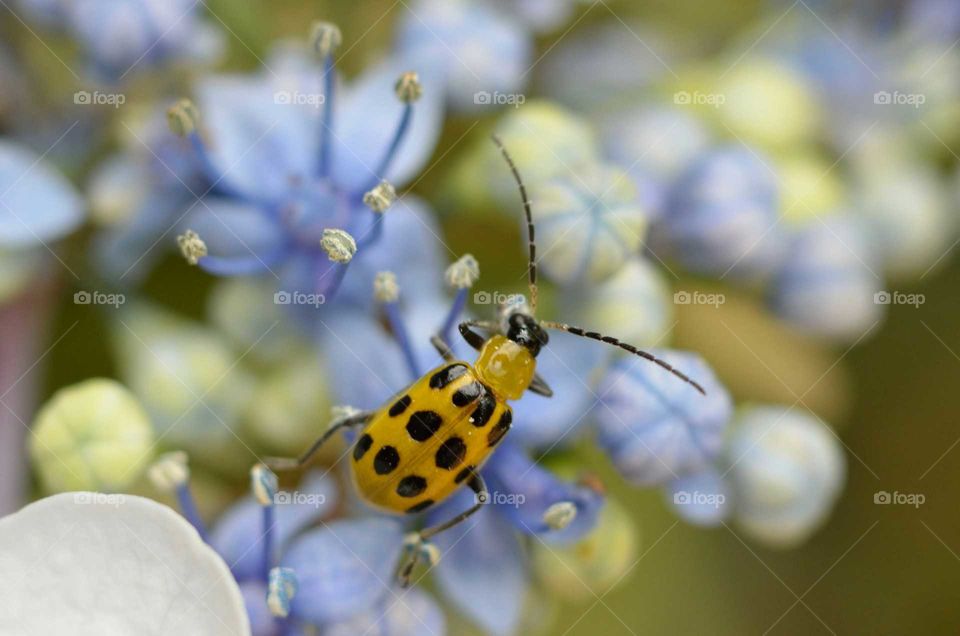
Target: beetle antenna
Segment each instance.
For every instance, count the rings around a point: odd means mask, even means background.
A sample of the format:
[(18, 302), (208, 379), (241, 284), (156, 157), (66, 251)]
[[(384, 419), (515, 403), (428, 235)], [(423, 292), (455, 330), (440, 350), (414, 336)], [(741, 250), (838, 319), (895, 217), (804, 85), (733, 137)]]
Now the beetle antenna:
[(498, 136), (492, 134), (492, 139), (500, 150), (508, 165), (519, 188), (527, 225), (528, 245), (529, 250), (528, 259), (528, 281), (531, 299), (530, 307), (532, 312), (535, 316), (537, 304), (537, 277), (535, 231), (532, 216), (531, 206), (526, 189), (515, 163)]
[(705, 389), (697, 382), (665, 361), (645, 351), (641, 350), (630, 344), (622, 342), (618, 339), (610, 336), (605, 336), (597, 332), (587, 331), (581, 328), (562, 323), (547, 321), (541, 321), (541, 326), (552, 329), (560, 330), (574, 335), (592, 339), (618, 347), (628, 352), (655, 363), (690, 385), (702, 394), (706, 395)]

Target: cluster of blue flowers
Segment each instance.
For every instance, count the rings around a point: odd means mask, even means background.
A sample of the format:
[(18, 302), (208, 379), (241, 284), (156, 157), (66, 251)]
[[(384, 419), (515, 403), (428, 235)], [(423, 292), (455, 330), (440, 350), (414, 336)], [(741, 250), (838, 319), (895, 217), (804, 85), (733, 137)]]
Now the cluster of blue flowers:
[[(191, 76), (185, 93), (170, 92), (122, 119), (125, 141), (84, 171), (83, 193), (22, 138), (0, 137), (0, 300), (13, 300), (59, 258), (55, 244), (94, 218), (87, 269), (100, 286), (138, 297), (166, 253), (177, 247), (187, 263), (218, 279), (210, 301), (212, 322), (249, 362), (228, 364), (230, 352), (198, 331), (186, 336), (133, 301), (112, 324), (121, 335), (120, 376), (140, 396), (163, 444), (190, 453), (193, 464), (214, 474), (220, 500), (237, 468), (214, 457), (232, 443), (243, 463), (264, 450), (285, 452), (320, 431), (313, 420), (286, 437), (243, 419), (269, 420), (266, 404), (296, 419), (302, 381), (317, 377), (317, 401), (373, 410), (442, 361), (429, 337), (440, 333), (460, 360), (474, 353), (452, 329), (461, 319), (497, 320), (499, 324), (528, 299), (480, 282), (481, 263), (450, 249), (436, 220), (436, 205), (453, 208), (462, 218), (521, 227), (521, 207), (510, 172), (482, 133), (451, 157), (438, 150), (447, 120), (486, 117), (512, 153), (533, 202), (539, 268), (545, 279), (541, 306), (572, 322), (646, 349), (696, 380), (705, 395), (656, 365), (570, 333), (552, 333), (537, 371), (554, 389), (553, 398), (528, 393), (513, 405), (514, 427), (481, 470), (493, 499), (475, 515), (427, 544), (410, 543), (406, 533), (456, 516), (474, 502), (465, 488), (420, 517), (393, 518), (372, 510), (342, 483), (343, 468), (333, 455), (291, 489), (259, 463), (250, 472), (250, 494), (219, 507), (216, 524), (184, 453), (172, 451), (153, 463), (148, 475), (160, 490), (174, 494), (184, 516), (229, 566), (243, 596), (254, 635), (445, 633), (449, 606), (491, 635), (519, 633), (530, 598), (550, 583), (544, 553), (574, 559), (577, 546), (634, 534), (618, 502), (577, 460), (593, 441), (624, 482), (658, 490), (678, 516), (702, 527), (731, 523), (761, 543), (782, 548), (800, 544), (824, 522), (839, 495), (847, 468), (838, 437), (813, 411), (732, 394), (705, 356), (669, 346), (684, 306), (723, 303), (724, 290), (749, 298), (757, 312), (822, 346), (858, 342), (881, 321), (890, 282), (917, 280), (936, 268), (957, 237), (947, 201), (947, 178), (930, 157), (955, 119), (948, 105), (958, 83), (906, 72), (917, 65), (953, 67), (959, 62), (949, 50), (937, 58), (960, 29), (960, 13), (942, 1), (904, 3), (902, 15), (891, 24), (833, 13), (832, 2), (816, 7), (844, 24), (841, 37), (823, 29), (811, 8), (783, 20), (784, 36), (734, 50), (706, 71), (659, 39), (619, 21), (595, 23), (541, 52), (536, 39), (560, 34), (584, 11), (574, 1), (420, 0), (410, 3), (397, 22), (388, 57), (347, 80), (337, 58), (352, 48), (351, 36), (329, 22), (314, 22), (305, 41), (279, 42), (252, 73), (204, 72)], [(43, 33), (72, 39), (87, 67), (83, 81), (123, 83), (135, 71), (148, 68), (183, 80), (176, 69), (216, 61), (226, 40), (217, 20), (201, 2), (19, 0), (17, 16)], [(417, 581), (430, 577), (437, 592), (399, 588), (396, 568), (416, 550), (428, 566), (415, 571)], [(614, 539), (604, 546), (618, 575), (627, 573), (634, 544)], [(434, 168), (444, 176), (441, 196), (429, 201), (411, 191)], [(216, 438), (196, 422), (213, 418), (228, 432)], [(16, 69), (0, 49), (0, 80)], [(0, 124), (19, 103), (0, 100)], [(270, 375), (285, 363), (304, 374)]]

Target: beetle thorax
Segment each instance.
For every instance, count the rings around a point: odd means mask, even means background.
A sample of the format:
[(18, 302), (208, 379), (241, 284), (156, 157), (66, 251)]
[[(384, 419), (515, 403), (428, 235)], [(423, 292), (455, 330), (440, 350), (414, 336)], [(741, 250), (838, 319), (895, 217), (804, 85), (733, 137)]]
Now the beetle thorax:
[(524, 347), (508, 339), (502, 335), (496, 335), (487, 340), (480, 352), (474, 366), (482, 382), (489, 387), (500, 398), (506, 400), (515, 400), (520, 398), (529, 386), (534, 376), (536, 364), (534, 356)]

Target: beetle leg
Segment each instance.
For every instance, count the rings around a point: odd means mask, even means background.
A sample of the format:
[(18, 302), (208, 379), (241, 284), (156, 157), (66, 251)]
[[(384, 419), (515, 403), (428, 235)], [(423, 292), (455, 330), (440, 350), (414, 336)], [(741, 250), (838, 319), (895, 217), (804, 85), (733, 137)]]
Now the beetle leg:
[(465, 511), (460, 513), (448, 521), (423, 529), (416, 533), (411, 546), (412, 552), (399, 574), (400, 583), (402, 587), (409, 587), (411, 575), (427, 545), (429, 538), (464, 521), (474, 514), (485, 504), (489, 501), (489, 494), (484, 479), (475, 472), (467, 484), (475, 494), (475, 504)]
[(431, 337), (431, 343), (446, 362), (452, 362), (456, 361), (456, 357), (448, 345), (440, 334), (436, 334)]
[(308, 449), (297, 458), (269, 457), (264, 459), (264, 464), (273, 470), (285, 471), (299, 469), (308, 464), (317, 451), (336, 433), (344, 429), (364, 425), (374, 416), (375, 411), (362, 411), (337, 419), (332, 424)]

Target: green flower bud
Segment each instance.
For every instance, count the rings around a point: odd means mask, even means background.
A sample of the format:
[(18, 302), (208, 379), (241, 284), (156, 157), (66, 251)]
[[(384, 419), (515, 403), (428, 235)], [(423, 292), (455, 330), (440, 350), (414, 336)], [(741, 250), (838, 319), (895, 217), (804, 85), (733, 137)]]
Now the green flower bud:
[(30, 445), (31, 457), (47, 491), (90, 490), (115, 491), (124, 489), (135, 480), (151, 458), (154, 441), (153, 429), (144, 408), (128, 389), (114, 380), (97, 378), (61, 389), (42, 407), (35, 418)]

